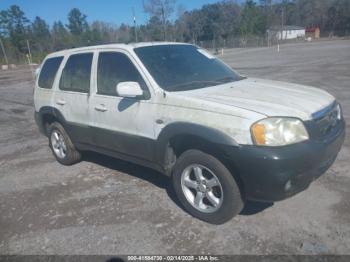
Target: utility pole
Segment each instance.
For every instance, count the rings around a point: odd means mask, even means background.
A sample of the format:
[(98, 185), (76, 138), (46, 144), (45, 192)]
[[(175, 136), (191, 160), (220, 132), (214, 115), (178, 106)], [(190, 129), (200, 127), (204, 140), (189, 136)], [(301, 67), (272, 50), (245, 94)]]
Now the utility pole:
[(0, 43), (4, 57), (7, 65), (9, 64), (7, 56), (5, 50), (1, 37), (0, 39)]
[(278, 38), (278, 44), (277, 51), (280, 52), (280, 43), (282, 43), (284, 36), (283, 37), (284, 25), (284, 9), (282, 5), (281, 10), (281, 27), (280, 36)]
[(167, 37), (166, 34), (166, 28), (165, 13), (164, 7), (163, 3), (161, 9), (162, 14), (163, 26), (164, 36), (164, 40), (165, 42)]
[(28, 39), (27, 41), (26, 39), (27, 45), (28, 50), (29, 62), (32, 63), (32, 57), (30, 47)]
[(136, 19), (134, 7), (132, 7), (133, 18), (134, 28), (135, 42), (138, 42), (137, 27), (136, 23)]
[(283, 36), (284, 26), (284, 9), (282, 5), (281, 16), (281, 40), (283, 40)]

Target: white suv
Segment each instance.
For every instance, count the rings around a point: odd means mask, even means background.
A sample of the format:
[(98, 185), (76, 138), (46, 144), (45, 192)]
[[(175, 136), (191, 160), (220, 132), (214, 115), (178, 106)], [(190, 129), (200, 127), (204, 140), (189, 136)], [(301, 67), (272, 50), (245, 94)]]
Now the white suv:
[(69, 165), (80, 161), (82, 152), (92, 150), (152, 168), (172, 178), (175, 191), (183, 207), (194, 216), (208, 222), (218, 224), (223, 223), (240, 212), (246, 200), (277, 201), (291, 196), (307, 188), (311, 182), (325, 172), (334, 161), (344, 140), (345, 125), (340, 106), (330, 94), (319, 89), (294, 84), (243, 77), (206, 51), (193, 45), (174, 43), (139, 43), (126, 45), (118, 44), (88, 47), (61, 51), (48, 55), (41, 66), (34, 94), (36, 120), (41, 132), (48, 136), (50, 146), (56, 159), (62, 164)]

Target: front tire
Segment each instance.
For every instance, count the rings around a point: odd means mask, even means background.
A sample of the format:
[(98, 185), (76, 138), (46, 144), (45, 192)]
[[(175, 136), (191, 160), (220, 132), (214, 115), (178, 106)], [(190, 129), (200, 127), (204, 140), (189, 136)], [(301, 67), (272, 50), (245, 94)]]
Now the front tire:
[(234, 178), (228, 169), (217, 158), (198, 150), (188, 150), (181, 155), (174, 166), (172, 177), (174, 189), (177, 196), (186, 211), (195, 217), (212, 224), (222, 224), (226, 222), (236, 215), (242, 210), (244, 203), (240, 190)]
[(48, 128), (49, 145), (55, 157), (58, 162), (64, 165), (71, 165), (76, 163), (81, 160), (81, 153), (76, 149), (68, 135), (61, 124), (57, 122), (53, 122)]

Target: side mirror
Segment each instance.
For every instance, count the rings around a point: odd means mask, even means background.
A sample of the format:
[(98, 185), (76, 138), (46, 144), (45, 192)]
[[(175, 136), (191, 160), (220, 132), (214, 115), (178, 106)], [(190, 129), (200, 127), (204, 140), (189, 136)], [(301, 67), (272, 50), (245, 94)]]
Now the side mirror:
[(139, 83), (135, 82), (121, 82), (117, 84), (116, 89), (117, 94), (122, 97), (126, 97), (133, 98), (143, 96), (143, 91), (140, 86)]

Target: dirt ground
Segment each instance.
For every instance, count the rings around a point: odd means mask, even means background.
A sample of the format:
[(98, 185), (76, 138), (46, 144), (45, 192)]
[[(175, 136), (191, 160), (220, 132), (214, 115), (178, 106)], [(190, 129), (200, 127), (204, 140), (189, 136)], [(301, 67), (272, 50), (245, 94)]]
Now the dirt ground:
[(193, 218), (182, 210), (172, 192), (169, 180), (151, 170), (93, 153), (87, 155), (81, 163), (68, 167), (58, 164), (50, 152), (47, 139), (39, 133), (33, 119), (33, 86), (30, 69), (24, 68), (0, 73), (0, 254), (215, 254), (350, 254), (350, 125), (350, 40), (339, 40), (305, 44), (283, 45), (279, 54), (275, 48), (225, 50), (223, 60), (245, 75), (311, 85), (327, 90), (341, 102), (347, 122), (347, 137), (341, 152), (331, 169), (307, 190), (290, 199), (272, 204), (248, 203), (242, 213), (224, 225), (216, 226), (205, 223)]

